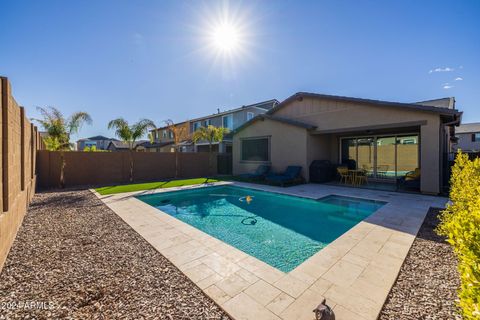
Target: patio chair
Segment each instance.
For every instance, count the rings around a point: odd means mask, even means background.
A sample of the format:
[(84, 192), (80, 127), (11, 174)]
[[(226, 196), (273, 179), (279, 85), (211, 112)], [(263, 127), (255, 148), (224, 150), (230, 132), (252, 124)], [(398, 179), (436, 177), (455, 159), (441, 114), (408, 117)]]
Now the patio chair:
[(270, 171), (271, 166), (269, 165), (259, 165), (255, 171), (254, 173), (240, 174), (239, 177), (247, 179), (257, 179), (257, 180), (265, 178), (265, 177)]
[(303, 181), (301, 174), (302, 167), (300, 166), (288, 166), (284, 172), (285, 173), (277, 174), (273, 174), (273, 173), (266, 176), (265, 180), (270, 183), (277, 184), (284, 186), (284, 185)]
[(354, 183), (353, 184), (358, 186), (362, 184), (368, 184), (367, 173), (367, 171), (363, 169), (355, 173), (354, 179)]
[(398, 179), (397, 180), (397, 188), (400, 186), (407, 188), (418, 189), (420, 188), (420, 179), (421, 175), (420, 168), (417, 168), (413, 171), (407, 172), (404, 176)]
[(348, 167), (337, 167), (337, 171), (340, 176), (340, 183), (342, 183), (342, 180), (344, 184), (346, 184), (350, 182), (351, 180), (351, 178)]

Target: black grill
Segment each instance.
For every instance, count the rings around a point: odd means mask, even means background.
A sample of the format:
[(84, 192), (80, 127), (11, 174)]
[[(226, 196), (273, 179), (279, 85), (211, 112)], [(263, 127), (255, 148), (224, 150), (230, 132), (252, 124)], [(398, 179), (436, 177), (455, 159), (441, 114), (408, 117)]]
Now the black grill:
[(336, 176), (336, 166), (332, 164), (329, 160), (314, 160), (310, 165), (309, 175), (310, 177), (310, 182), (322, 183), (332, 181)]

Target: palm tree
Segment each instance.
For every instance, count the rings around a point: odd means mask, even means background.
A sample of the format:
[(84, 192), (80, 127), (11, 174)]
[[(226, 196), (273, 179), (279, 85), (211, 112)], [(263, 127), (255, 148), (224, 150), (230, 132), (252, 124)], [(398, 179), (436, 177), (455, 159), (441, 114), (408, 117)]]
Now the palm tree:
[(198, 141), (203, 140), (209, 142), (209, 162), (210, 172), (213, 172), (212, 163), (212, 147), (213, 143), (219, 142), (223, 141), (224, 135), (230, 131), (226, 128), (222, 127), (216, 127), (212, 125), (207, 126), (209, 127), (201, 127), (193, 133), (192, 139), (195, 143)]
[(156, 127), (153, 121), (148, 119), (143, 119), (131, 125), (127, 121), (122, 118), (118, 118), (113, 120), (108, 123), (108, 129), (115, 129), (115, 135), (121, 139), (124, 142), (128, 144), (130, 155), (130, 182), (133, 182), (134, 161), (133, 156), (133, 151), (135, 146), (135, 142), (142, 137), (147, 134), (150, 129), (155, 129)]
[(177, 125), (170, 119), (164, 121), (168, 131), (171, 132), (173, 140), (174, 145), (175, 161), (175, 178), (178, 178), (178, 169), (179, 165), (178, 152), (180, 147), (180, 143), (185, 140), (188, 139), (187, 127), (184, 125)]
[(47, 135), (44, 139), (46, 148), (50, 151), (60, 151), (61, 162), (60, 179), (60, 187), (65, 188), (64, 173), (66, 164), (64, 156), (64, 151), (68, 151), (72, 149), (73, 144), (69, 142), (71, 135), (78, 133), (84, 123), (91, 124), (92, 120), (89, 114), (85, 112), (76, 112), (67, 118), (55, 107), (36, 107), (43, 119), (32, 119), (40, 124), (47, 133)]

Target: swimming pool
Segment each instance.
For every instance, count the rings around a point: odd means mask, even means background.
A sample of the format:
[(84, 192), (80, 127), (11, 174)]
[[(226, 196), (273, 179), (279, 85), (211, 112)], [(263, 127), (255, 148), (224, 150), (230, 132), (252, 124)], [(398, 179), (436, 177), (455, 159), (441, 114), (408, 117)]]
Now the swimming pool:
[(259, 259), (284, 272), (289, 272), (385, 204), (384, 202), (337, 196), (330, 196), (317, 200), (303, 198), (233, 186), (215, 186), (138, 196), (138, 199), (182, 221)]

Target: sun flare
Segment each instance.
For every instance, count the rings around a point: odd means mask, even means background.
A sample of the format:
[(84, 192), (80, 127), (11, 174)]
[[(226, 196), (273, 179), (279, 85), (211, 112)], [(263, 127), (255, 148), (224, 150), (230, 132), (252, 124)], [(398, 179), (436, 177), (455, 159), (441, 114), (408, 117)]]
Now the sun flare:
[(218, 50), (224, 52), (229, 52), (233, 51), (238, 48), (240, 41), (240, 34), (237, 28), (231, 24), (224, 23), (214, 27), (211, 38), (213, 46)]
[(199, 45), (198, 52), (211, 63), (211, 71), (220, 70), (222, 78), (227, 79), (233, 79), (242, 68), (247, 67), (252, 63), (256, 45), (257, 25), (257, 19), (254, 14), (253, 9), (247, 6), (238, 4), (240, 2), (229, 2), (229, 0), (224, 0), (221, 5), (212, 6), (210, 2), (205, 4), (195, 12), (198, 17), (198, 22), (195, 26), (196, 36)]

